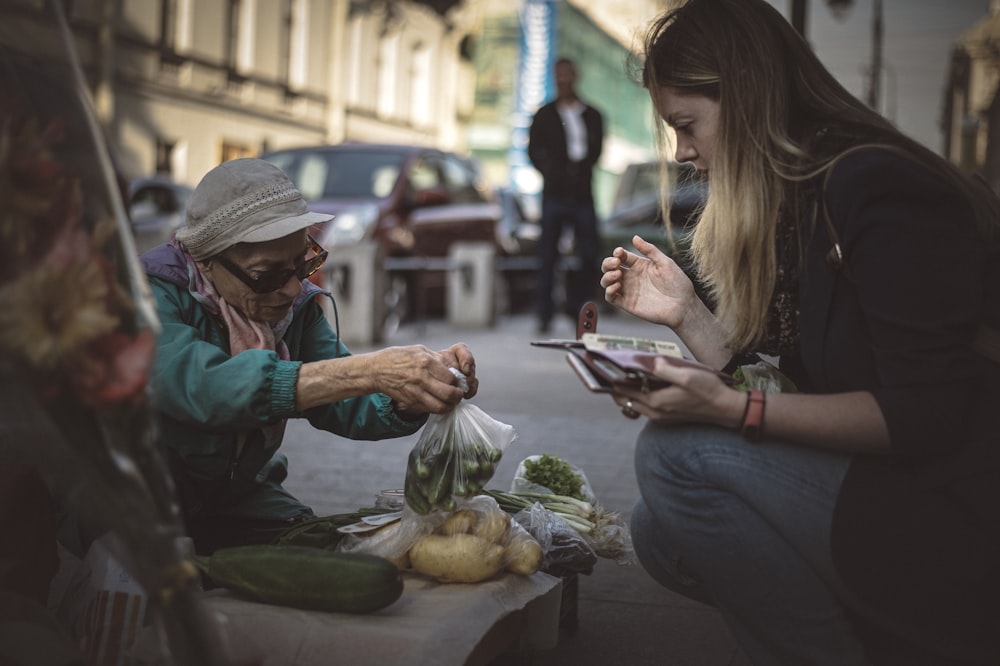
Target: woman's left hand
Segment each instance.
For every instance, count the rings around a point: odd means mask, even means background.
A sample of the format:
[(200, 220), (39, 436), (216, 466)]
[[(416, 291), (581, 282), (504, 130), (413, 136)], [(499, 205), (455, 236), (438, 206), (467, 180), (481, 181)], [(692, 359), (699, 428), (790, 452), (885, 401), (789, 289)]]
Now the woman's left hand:
[(657, 359), (654, 369), (655, 376), (670, 383), (668, 387), (647, 392), (637, 389), (619, 390), (614, 395), (615, 401), (627, 415), (629, 409), (659, 424), (701, 423), (714, 424), (729, 428), (739, 428), (742, 422), (746, 399), (746, 393), (728, 387), (714, 374), (697, 369), (676, 367), (663, 360)]

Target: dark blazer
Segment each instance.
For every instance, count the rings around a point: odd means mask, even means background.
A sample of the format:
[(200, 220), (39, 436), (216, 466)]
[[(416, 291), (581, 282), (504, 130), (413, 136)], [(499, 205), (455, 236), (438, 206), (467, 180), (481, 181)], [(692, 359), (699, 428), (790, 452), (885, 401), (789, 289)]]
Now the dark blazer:
[(825, 260), (832, 243), (822, 223), (818, 223), (806, 247), (800, 286), (800, 381), (812, 391), (826, 393), (866, 390), (873, 394), (887, 421), (893, 452), (891, 456), (855, 456), (835, 510), (832, 538), (834, 560), (843, 579), (876, 616), (903, 618), (919, 629), (910, 638), (924, 649), (911, 653), (867, 630), (875, 625), (859, 620), (878, 663), (952, 663), (930, 657), (936, 645), (961, 646), (976, 663), (1000, 663), (1000, 603), (1000, 558), (1000, 366), (971, 351), (970, 341), (980, 321), (1000, 321), (1000, 246), (976, 232), (971, 209), (960, 193), (914, 162), (888, 151), (871, 148), (846, 157), (833, 169), (824, 198), (846, 258), (846, 267), (838, 270)]
[(582, 202), (592, 201), (592, 171), (601, 154), (603, 143), (603, 120), (599, 110), (586, 104), (583, 117), (587, 133), (587, 153), (583, 160), (573, 163), (568, 156), (565, 130), (555, 102), (550, 102), (537, 110), (530, 127), (528, 152), (531, 162), (544, 178), (543, 197)]

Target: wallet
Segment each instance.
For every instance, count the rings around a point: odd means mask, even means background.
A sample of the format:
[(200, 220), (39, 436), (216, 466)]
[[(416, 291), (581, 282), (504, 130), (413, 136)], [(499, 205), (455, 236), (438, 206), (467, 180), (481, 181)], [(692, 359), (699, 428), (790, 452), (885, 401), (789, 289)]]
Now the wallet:
[[(602, 340), (584, 333), (596, 333), (597, 309), (593, 303), (586, 303), (581, 311), (576, 340), (546, 340), (532, 341), (532, 345), (566, 350), (567, 362), (588, 389), (595, 392), (612, 392), (625, 388), (647, 391), (667, 387), (669, 383), (653, 374), (657, 358), (675, 366), (700, 369), (715, 375), (731, 386), (735, 381), (731, 376), (700, 363), (683, 357), (679, 347), (671, 343), (616, 336), (604, 336)], [(650, 348), (667, 349), (671, 353), (650, 352)]]

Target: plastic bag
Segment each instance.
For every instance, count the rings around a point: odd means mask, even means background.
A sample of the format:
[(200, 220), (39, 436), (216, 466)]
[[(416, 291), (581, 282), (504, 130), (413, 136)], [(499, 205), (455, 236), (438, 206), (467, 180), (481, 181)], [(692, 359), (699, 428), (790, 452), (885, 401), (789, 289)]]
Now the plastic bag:
[(422, 537), (433, 532), (448, 517), (446, 512), (436, 512), (423, 517), (404, 507), (401, 517), (396, 521), (368, 531), (343, 534), (334, 550), (342, 552), (356, 552), (374, 555), (390, 560), (401, 570), (410, 569), (409, 551), (413, 544)]
[[(551, 489), (528, 480), (527, 476), (526, 463), (539, 461), (542, 457), (541, 455), (532, 455), (522, 460), (517, 467), (511, 486), (511, 492), (520, 493), (558, 494)], [(592, 504), (596, 502), (596, 497), (588, 479), (582, 469), (565, 460), (571, 470), (581, 481), (581, 487), (580, 492), (585, 500)]]
[(632, 564), (636, 561), (629, 527), (620, 513), (606, 510), (602, 505), (596, 504), (595, 528), (584, 536), (599, 557), (615, 560), (620, 565)]
[(542, 547), (529, 533), (502, 510), (493, 498), (485, 495), (459, 501), (455, 511), (436, 511), (424, 516), (404, 508), (400, 520), (370, 532), (346, 535), (337, 548), (344, 552), (361, 552), (387, 558), (401, 569), (409, 569), (443, 582), (478, 582), (492, 578), (504, 570), (527, 576), (542, 568), (544, 553)]
[(565, 577), (574, 574), (590, 574), (598, 559), (596, 553), (583, 536), (553, 512), (547, 509), (539, 503), (535, 503), (530, 508), (522, 510), (513, 516), (514, 521), (523, 527), (541, 546), (544, 553), (542, 570), (554, 576)]
[(66, 580), (60, 582), (61, 590), (51, 590), (49, 602), (61, 622), (70, 627), (81, 648), (91, 657), (91, 663), (103, 666), (115, 666), (130, 662), (129, 653), (146, 617), (148, 596), (118, 557), (122, 546), (111, 532), (94, 541), (81, 561), (62, 548), (63, 566), (74, 567)]
[[(582, 538), (591, 546), (598, 557), (615, 560), (618, 564), (632, 564), (635, 559), (629, 528), (620, 513), (606, 510), (599, 502), (583, 470), (569, 462), (565, 461), (573, 472), (582, 480), (581, 493), (594, 508), (594, 513), (590, 520), (595, 526), (585, 533), (581, 533)], [(511, 493), (530, 493), (553, 494), (551, 490), (529, 481), (525, 478), (525, 462), (539, 460), (541, 456), (528, 456), (519, 464), (511, 485)]]
[(768, 392), (797, 392), (796, 384), (772, 364), (763, 360), (753, 364), (741, 365), (734, 374), (734, 378), (738, 382), (737, 387), (745, 390), (758, 389)]
[[(436, 509), (450, 511), (456, 508), (455, 497), (473, 497), (491, 480), (504, 450), (518, 438), (513, 427), (495, 420), (476, 406), (464, 401), (447, 413), (430, 415), (416, 444), (409, 455), (404, 485), (405, 504), (418, 514), (425, 515)], [(466, 388), (464, 376), (458, 373), (461, 386)]]

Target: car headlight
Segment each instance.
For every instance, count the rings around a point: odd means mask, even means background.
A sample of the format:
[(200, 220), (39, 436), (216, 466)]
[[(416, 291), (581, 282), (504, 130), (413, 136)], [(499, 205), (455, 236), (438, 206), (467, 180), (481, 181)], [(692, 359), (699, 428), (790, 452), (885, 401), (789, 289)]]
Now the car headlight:
[(348, 209), (335, 215), (328, 225), (320, 244), (326, 246), (357, 244), (364, 240), (369, 231), (376, 222), (379, 215), (379, 207), (374, 204), (367, 204)]

